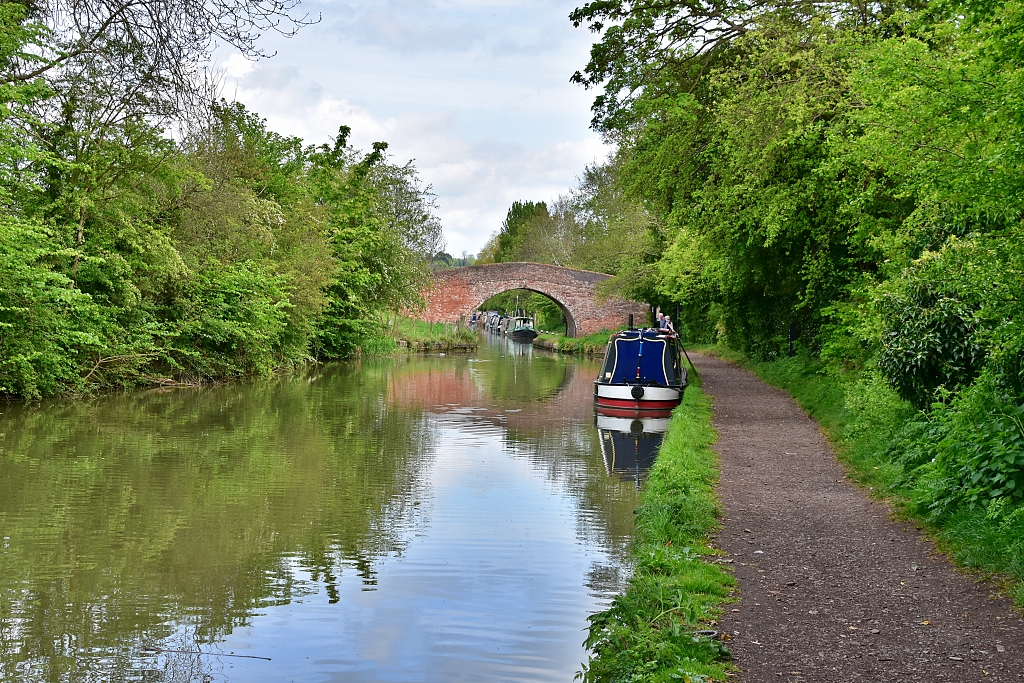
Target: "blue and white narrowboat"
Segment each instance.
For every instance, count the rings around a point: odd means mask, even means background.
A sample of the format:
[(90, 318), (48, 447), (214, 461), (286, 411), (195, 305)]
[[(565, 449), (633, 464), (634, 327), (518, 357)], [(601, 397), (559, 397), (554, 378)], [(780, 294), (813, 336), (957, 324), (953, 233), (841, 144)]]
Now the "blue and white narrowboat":
[(600, 374), (594, 382), (595, 405), (605, 415), (667, 417), (680, 402), (687, 383), (687, 372), (681, 361), (680, 346), (676, 335), (653, 329), (630, 329), (613, 334), (606, 349), (605, 358)]

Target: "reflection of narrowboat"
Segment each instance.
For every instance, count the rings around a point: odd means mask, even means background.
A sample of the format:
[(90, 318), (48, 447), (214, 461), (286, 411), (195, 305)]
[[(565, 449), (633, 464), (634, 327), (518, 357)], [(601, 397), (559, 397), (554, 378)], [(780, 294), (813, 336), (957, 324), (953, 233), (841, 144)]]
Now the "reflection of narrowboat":
[(617, 417), (609, 415), (602, 409), (598, 409), (596, 416), (596, 424), (599, 431), (602, 453), (607, 473), (620, 475), (624, 479), (633, 479), (639, 484), (644, 474), (655, 462), (669, 422), (668, 418), (655, 418)]
[(667, 417), (680, 402), (687, 382), (687, 373), (681, 362), (679, 341), (675, 335), (665, 335), (654, 329), (632, 329), (615, 333), (609, 341), (600, 375), (594, 382), (595, 405), (604, 412), (617, 411), (620, 416), (642, 415)]
[(517, 316), (510, 319), (507, 324), (506, 333), (509, 337), (515, 341), (532, 341), (538, 334), (530, 317)]

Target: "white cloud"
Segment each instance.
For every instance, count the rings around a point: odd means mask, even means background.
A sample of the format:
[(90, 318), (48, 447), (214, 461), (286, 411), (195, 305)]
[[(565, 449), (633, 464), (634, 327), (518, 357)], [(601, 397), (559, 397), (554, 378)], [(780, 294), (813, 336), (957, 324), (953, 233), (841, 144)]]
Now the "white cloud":
[(229, 56), (221, 65), (228, 76), (235, 79), (242, 78), (252, 71), (255, 67), (255, 62), (246, 58), (240, 54), (235, 53)]
[(386, 141), (396, 161), (414, 159), (422, 180), (435, 188), (450, 253), (477, 252), (501, 222), (510, 203), (519, 199), (550, 200), (569, 189), (586, 164), (607, 154), (598, 136), (588, 129), (590, 94), (568, 83), (569, 75), (586, 62), (591, 35), (573, 28), (566, 18), (574, 2), (497, 2), (387, 0), (383, 3), (362, 1), (305, 3), (306, 11), (323, 13), (324, 22), (302, 29), (295, 39), (269, 38), (265, 50), (278, 56), (255, 65), (238, 55), (226, 56), (220, 64), (225, 73), (225, 92), (268, 119), (272, 129), (316, 143), (326, 142), (342, 124), (352, 127), (352, 143), (365, 150), (375, 141)]

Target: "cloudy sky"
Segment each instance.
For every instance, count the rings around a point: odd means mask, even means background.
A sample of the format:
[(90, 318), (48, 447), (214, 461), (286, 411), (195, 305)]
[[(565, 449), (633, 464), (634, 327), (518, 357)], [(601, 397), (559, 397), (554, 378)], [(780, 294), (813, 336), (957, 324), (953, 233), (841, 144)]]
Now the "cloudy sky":
[(414, 159), (424, 182), (434, 186), (450, 254), (476, 253), (500, 224), (510, 204), (517, 199), (549, 200), (568, 189), (587, 163), (604, 158), (608, 151), (589, 126), (592, 93), (568, 82), (572, 73), (585, 65), (593, 36), (584, 29), (574, 29), (567, 17), (579, 0), (305, 0), (300, 9), (323, 20), (302, 29), (293, 39), (267, 34), (259, 45), (275, 57), (255, 63), (223, 50), (217, 57), (226, 75), (224, 93), (263, 115), (273, 130), (315, 143), (326, 142), (342, 123), (351, 127), (353, 145), (367, 150), (373, 141), (386, 140), (396, 163)]

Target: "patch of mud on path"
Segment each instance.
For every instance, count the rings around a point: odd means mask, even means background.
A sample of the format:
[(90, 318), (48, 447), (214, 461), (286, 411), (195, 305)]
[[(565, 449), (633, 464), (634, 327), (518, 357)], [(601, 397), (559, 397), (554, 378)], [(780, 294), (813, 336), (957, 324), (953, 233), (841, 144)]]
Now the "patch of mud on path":
[(1024, 681), (1024, 621), (1012, 611), (1010, 601), (993, 596), (991, 587), (957, 572), (914, 527), (891, 520), (886, 509), (849, 483), (818, 427), (784, 392), (771, 388), (746, 371), (714, 357), (695, 357), (705, 391), (715, 399), (714, 422), (720, 436), (716, 449), (721, 457), (721, 496), (724, 528), (717, 536), (717, 546), (729, 553), (742, 593), (740, 604), (727, 605), (721, 628), (734, 637), (730, 644), (741, 683), (792, 681), (822, 682), (883, 681), (890, 683), (909, 681)]

